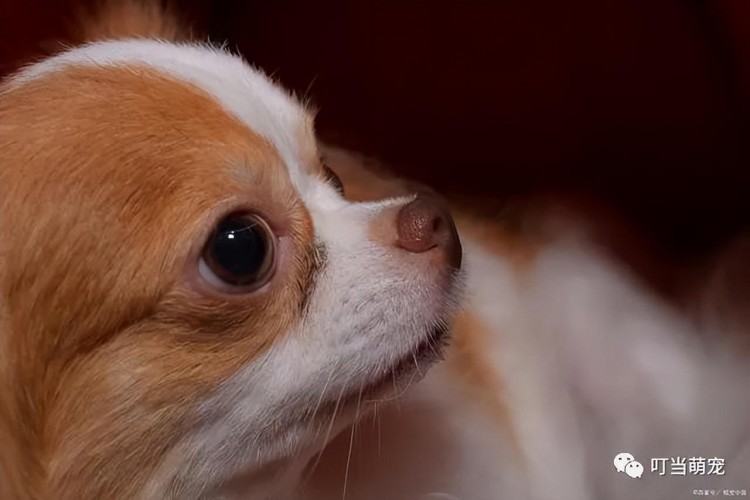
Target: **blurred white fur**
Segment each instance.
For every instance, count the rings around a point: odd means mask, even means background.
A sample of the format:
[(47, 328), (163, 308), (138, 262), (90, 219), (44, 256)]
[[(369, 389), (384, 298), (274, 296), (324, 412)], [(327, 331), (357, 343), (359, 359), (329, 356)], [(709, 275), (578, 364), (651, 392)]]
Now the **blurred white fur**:
[[(501, 424), (488, 413), (475, 394), (469, 394), (456, 380), (456, 373), (447, 363), (437, 367), (399, 403), (382, 407), (375, 423), (361, 423), (355, 435), (351, 460), (341, 460), (342, 449), (348, 449), (350, 437), (348, 431), (329, 448), (327, 460), (303, 498), (341, 497), (344, 475), (348, 473), (346, 499), (438, 499), (486, 500), (509, 499), (665, 499), (695, 498), (694, 490), (750, 489), (750, 370), (745, 353), (729, 340), (739, 327), (733, 310), (732, 332), (717, 332), (727, 314), (705, 314), (719, 299), (709, 289), (698, 321), (692, 312), (683, 312), (669, 305), (579, 232), (571, 229), (542, 248), (529, 267), (522, 270), (463, 234), (469, 295), (467, 307), (491, 332), (490, 345), (485, 354), (511, 416), (511, 426)], [(665, 476), (651, 471), (651, 458), (724, 458), (725, 475), (672, 475), (668, 459)], [(646, 470), (639, 480), (615, 471), (612, 460), (620, 452), (631, 452)]]

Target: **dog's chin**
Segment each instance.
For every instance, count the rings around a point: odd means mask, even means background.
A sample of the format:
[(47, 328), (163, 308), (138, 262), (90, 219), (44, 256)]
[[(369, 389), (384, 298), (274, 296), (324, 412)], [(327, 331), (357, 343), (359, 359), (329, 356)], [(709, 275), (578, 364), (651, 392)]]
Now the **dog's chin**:
[(444, 350), (448, 341), (448, 330), (444, 327), (436, 327), (414, 348), (404, 355), (383, 374), (367, 385), (360, 391), (350, 393), (349, 398), (360, 400), (364, 403), (377, 403), (398, 395), (423, 378), (432, 365), (443, 358)]
[(321, 428), (325, 436), (322, 442), (316, 438), (314, 446), (324, 444), (349, 424), (361, 418), (381, 404), (398, 400), (412, 386), (421, 380), (435, 363), (443, 359), (450, 337), (450, 319), (457, 310), (463, 290), (463, 281), (461, 272), (455, 271), (448, 274), (444, 284), (445, 302), (447, 304), (442, 312), (442, 320), (439, 325), (425, 330), (419, 343), (407, 350), (388, 367), (377, 372), (369, 379), (345, 389), (342, 393), (326, 399), (316, 405), (309, 422), (316, 428), (315, 435), (321, 438)]
[(436, 327), (427, 334), (421, 342), (407, 352), (387, 369), (374, 377), (372, 380), (345, 392), (323, 404), (318, 413), (324, 420), (348, 421), (362, 416), (377, 404), (395, 400), (414, 384), (418, 382), (424, 377), (431, 366), (443, 358), (444, 350), (448, 343), (449, 335), (447, 327)]

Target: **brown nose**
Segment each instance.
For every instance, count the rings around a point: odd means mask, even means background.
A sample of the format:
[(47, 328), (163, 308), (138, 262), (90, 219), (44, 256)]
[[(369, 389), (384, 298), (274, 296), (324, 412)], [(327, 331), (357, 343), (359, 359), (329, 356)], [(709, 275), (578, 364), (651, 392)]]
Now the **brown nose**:
[(400, 211), (397, 218), (398, 236), (397, 245), (410, 252), (419, 253), (430, 251), (435, 251), (443, 254), (448, 265), (456, 269), (460, 269), (462, 257), (462, 250), (460, 241), (452, 218), (445, 203), (436, 195), (420, 193), (415, 200), (404, 206)]

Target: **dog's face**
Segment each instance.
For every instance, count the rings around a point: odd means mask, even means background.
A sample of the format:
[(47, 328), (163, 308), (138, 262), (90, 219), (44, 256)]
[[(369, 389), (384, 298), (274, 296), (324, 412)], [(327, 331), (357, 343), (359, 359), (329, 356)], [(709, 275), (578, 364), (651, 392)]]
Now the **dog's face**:
[(59, 497), (195, 496), (244, 473), (248, 478), (268, 467), (316, 450), (370, 400), (399, 389), (432, 360), (452, 308), (461, 250), (450, 218), (434, 200), (408, 197), (359, 204), (344, 199), (334, 176), (319, 160), (310, 115), (297, 103), (235, 57), (206, 48), (132, 41), (96, 44), (77, 49), (27, 69), (4, 86), (0, 111), (2, 237), (0, 243), (0, 355), (3, 413), (0, 428), (22, 472), (13, 479)]

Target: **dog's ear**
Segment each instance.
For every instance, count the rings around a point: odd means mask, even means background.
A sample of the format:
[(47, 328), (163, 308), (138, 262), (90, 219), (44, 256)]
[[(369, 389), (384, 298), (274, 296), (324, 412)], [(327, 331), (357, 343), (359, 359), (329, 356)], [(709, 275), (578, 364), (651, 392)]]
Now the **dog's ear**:
[(71, 34), (75, 42), (82, 43), (94, 41), (113, 40), (127, 38), (153, 38), (170, 41), (180, 41), (190, 38), (190, 30), (175, 13), (171, 1), (153, 0), (104, 0), (96, 3), (94, 7), (80, 10)]

